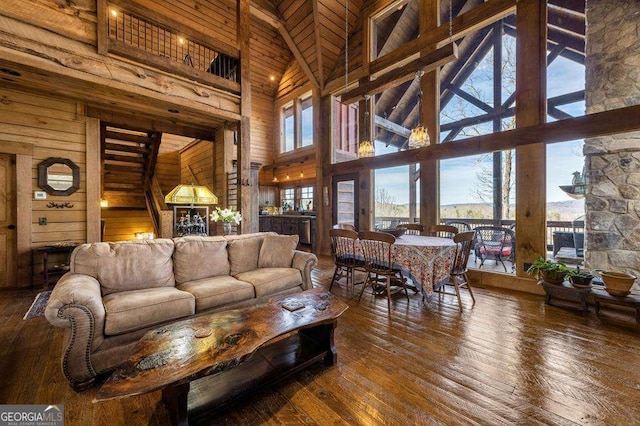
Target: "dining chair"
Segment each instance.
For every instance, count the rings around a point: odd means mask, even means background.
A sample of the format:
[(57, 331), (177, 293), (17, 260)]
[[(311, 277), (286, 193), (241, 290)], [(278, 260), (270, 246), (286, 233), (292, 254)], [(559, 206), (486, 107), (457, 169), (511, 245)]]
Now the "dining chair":
[(406, 285), (406, 279), (399, 268), (394, 268), (391, 257), (392, 247), (395, 242), (395, 237), (390, 234), (382, 232), (362, 231), (358, 233), (359, 242), (364, 259), (364, 266), (368, 276), (360, 293), (359, 299), (360, 301), (367, 285), (371, 286), (374, 294), (383, 294), (386, 289), (387, 302), (389, 315), (391, 315), (391, 295), (403, 290), (409, 303), (409, 297)]
[(356, 229), (354, 225), (346, 223), (339, 223), (333, 225), (332, 229), (340, 229), (347, 230), (356, 231)]
[(510, 229), (497, 226), (480, 226), (475, 228), (476, 234), (475, 250), (476, 256), (481, 261), (480, 266), (481, 269), (486, 259), (491, 259), (501, 263), (506, 273), (507, 268), (504, 262), (506, 260), (512, 262), (512, 271), (515, 270), (515, 233)]
[(471, 226), (468, 222), (462, 221), (450, 220), (445, 222), (445, 225), (454, 226), (457, 228), (459, 233), (462, 232), (470, 231), (472, 230)]
[(397, 226), (396, 229), (406, 229), (405, 234), (410, 235), (421, 235), (424, 231), (424, 226), (420, 224), (416, 223), (402, 223)]
[(355, 246), (359, 234), (352, 230), (344, 229), (332, 229), (329, 231), (331, 241), (332, 251), (335, 267), (329, 290), (330, 292), (335, 282), (346, 276), (346, 285), (348, 290), (351, 283), (352, 294), (354, 286), (354, 270), (358, 268), (364, 271), (364, 261), (357, 258)]
[(444, 285), (438, 290), (440, 294), (456, 295), (460, 311), (463, 310), (460, 292), (460, 288), (467, 288), (471, 296), (474, 306), (475, 304), (475, 298), (467, 274), (467, 267), (469, 256), (475, 240), (475, 231), (467, 231), (456, 234), (453, 239), (456, 244), (456, 250), (454, 255), (454, 259), (451, 270), (448, 284), (453, 285), (455, 293), (447, 292)]
[(448, 225), (441, 225), (437, 224), (435, 225), (431, 225), (427, 228), (426, 235), (444, 238), (452, 238), (458, 233), (458, 229), (454, 226)]

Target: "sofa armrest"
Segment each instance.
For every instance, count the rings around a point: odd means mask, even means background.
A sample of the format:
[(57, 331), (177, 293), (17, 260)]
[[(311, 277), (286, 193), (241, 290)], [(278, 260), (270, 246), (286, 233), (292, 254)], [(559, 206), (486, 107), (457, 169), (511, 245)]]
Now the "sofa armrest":
[(314, 254), (306, 252), (296, 250), (293, 258), (292, 267), (300, 270), (302, 277), (302, 286), (303, 290), (313, 289), (313, 284), (311, 280), (311, 273), (312, 269), (316, 266), (318, 261), (316, 256)]
[(53, 290), (45, 311), (46, 318), (52, 325), (65, 328), (65, 337), (63, 347), (62, 366), (64, 375), (74, 388), (79, 388), (92, 381), (96, 375), (91, 363), (91, 353), (97, 349), (104, 339), (105, 309), (102, 300), (99, 282), (94, 278), (85, 274), (66, 273), (57, 283)]

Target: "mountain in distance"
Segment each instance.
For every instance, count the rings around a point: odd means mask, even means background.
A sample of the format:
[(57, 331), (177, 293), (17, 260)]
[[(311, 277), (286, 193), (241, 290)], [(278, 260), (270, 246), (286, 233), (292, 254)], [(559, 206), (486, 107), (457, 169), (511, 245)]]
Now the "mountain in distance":
[[(492, 217), (493, 207), (490, 203), (466, 203), (462, 204), (441, 205), (440, 216), (447, 219), (458, 218), (483, 219)], [(584, 200), (569, 200), (567, 201), (547, 202), (547, 220), (556, 221), (572, 221), (580, 216), (584, 215)], [(511, 218), (515, 218), (515, 210), (516, 206), (512, 203), (511, 208)]]

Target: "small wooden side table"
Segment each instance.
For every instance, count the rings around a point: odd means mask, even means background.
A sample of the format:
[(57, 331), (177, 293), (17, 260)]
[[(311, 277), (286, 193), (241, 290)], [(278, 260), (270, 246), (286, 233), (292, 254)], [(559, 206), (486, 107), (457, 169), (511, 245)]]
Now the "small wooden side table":
[[(542, 285), (546, 294), (545, 303), (552, 306), (551, 299), (553, 297), (561, 300), (579, 303), (584, 315), (588, 310), (588, 304), (587, 297), (591, 291), (591, 287), (579, 288), (573, 287), (570, 283), (564, 282), (561, 284), (550, 284), (543, 281)], [(564, 304), (555, 306), (562, 307), (567, 307), (567, 305)]]
[[(72, 245), (54, 246), (55, 245), (41, 247), (34, 250), (34, 253), (41, 256), (43, 267), (41, 274), (43, 279), (43, 289), (48, 291), (50, 280), (57, 278), (69, 271), (69, 259), (71, 252), (77, 247), (77, 243)], [(63, 263), (53, 265), (49, 265), (49, 254), (59, 254), (64, 255), (64, 259)]]
[(616, 305), (633, 308), (635, 311), (635, 316), (636, 324), (640, 324), (640, 295), (614, 296), (609, 294), (603, 289), (593, 289), (593, 295), (595, 303), (596, 314), (599, 316), (600, 309), (602, 304)]

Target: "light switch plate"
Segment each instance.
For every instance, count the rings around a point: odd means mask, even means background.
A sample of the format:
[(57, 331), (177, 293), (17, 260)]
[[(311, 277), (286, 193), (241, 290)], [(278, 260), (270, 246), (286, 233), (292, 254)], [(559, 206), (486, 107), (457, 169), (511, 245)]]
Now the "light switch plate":
[(47, 195), (45, 191), (34, 191), (34, 200), (45, 200), (47, 197)]

